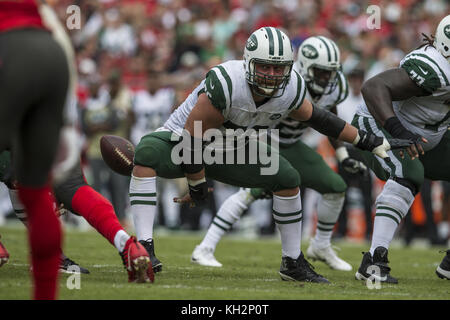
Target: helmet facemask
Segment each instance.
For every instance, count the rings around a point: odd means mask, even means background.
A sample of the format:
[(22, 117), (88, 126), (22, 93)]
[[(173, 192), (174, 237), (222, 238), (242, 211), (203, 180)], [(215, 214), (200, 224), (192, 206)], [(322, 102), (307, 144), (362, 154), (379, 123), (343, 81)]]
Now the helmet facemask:
[[(291, 75), (293, 61), (270, 61), (254, 58), (249, 61), (249, 71), (245, 73), (247, 81), (253, 89), (253, 92), (257, 95), (269, 98), (274, 98), (279, 97), (283, 94)], [(258, 70), (257, 65), (271, 65), (283, 68), (279, 74), (270, 74), (270, 75)]]
[(283, 94), (291, 76), (292, 69), (294, 61), (294, 56), (291, 42), (287, 35), (282, 31), (273, 27), (263, 27), (253, 32), (247, 41), (244, 51), (244, 58), (245, 76), (252, 92), (256, 95), (267, 98), (274, 98), (279, 97)]
[(338, 68), (334, 68), (316, 65), (314, 64), (309, 66), (307, 70), (307, 75), (305, 79), (309, 88), (313, 91), (318, 94), (329, 94), (336, 88), (338, 80), (337, 76)]
[(304, 40), (299, 48), (297, 58), (297, 62), (300, 73), (304, 78), (310, 91), (316, 95), (331, 94), (338, 84), (338, 73), (341, 69), (340, 58), (340, 51), (335, 42), (328, 38), (321, 36), (313, 36)]

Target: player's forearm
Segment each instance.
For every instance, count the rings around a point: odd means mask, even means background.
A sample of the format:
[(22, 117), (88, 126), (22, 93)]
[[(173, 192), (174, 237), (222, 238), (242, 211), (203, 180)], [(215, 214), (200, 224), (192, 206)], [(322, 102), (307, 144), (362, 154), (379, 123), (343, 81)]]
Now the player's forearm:
[(405, 69), (401, 68), (395, 68), (383, 72), (366, 81), (362, 88), (362, 94), (367, 106), (368, 110), (379, 123), (384, 126), (386, 120), (395, 116), (393, 109), (392, 102), (405, 100), (415, 96), (425, 96), (431, 94), (424, 89), (418, 86), (410, 77)]
[(355, 144), (357, 143), (358, 133), (358, 129), (347, 123), (346, 123), (343, 129), (339, 135), (338, 138), (338, 140), (350, 143)]
[(374, 77), (365, 82), (363, 86), (361, 91), (366, 104), (369, 111), (375, 119), (382, 125), (384, 125), (385, 121), (390, 118), (395, 116), (392, 105), (392, 98), (390, 92), (388, 88), (383, 81), (381, 77)]

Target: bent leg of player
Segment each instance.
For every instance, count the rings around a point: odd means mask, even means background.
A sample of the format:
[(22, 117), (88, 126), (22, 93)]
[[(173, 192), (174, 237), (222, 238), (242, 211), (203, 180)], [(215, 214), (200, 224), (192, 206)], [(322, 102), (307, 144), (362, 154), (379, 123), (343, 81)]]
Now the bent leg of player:
[[(76, 214), (81, 216), (117, 249), (128, 272), (129, 278), (129, 282), (153, 282), (153, 274), (149, 256), (139, 243), (131, 239), (135, 239), (124, 230), (119, 221), (112, 205), (107, 199), (87, 184), (82, 171), (80, 161), (76, 166), (69, 172), (65, 179), (58, 184), (54, 186), (56, 197), (60, 203), (64, 204), (64, 207)], [(130, 252), (134, 258), (130, 261), (127, 256)], [(133, 262), (137, 259), (138, 263)]]
[(302, 186), (313, 189), (322, 194), (322, 201), (320, 201), (317, 209), (318, 217), (318, 221), (315, 236), (311, 241), (306, 253), (307, 257), (313, 260), (319, 260), (324, 262), (333, 269), (345, 271), (349, 271), (353, 268), (350, 264), (338, 257), (331, 244), (332, 231), (338, 219), (344, 203), (347, 186), (342, 177), (331, 169), (317, 152), (301, 141), (297, 141), (296, 143), (280, 148), (280, 154), (288, 160), (291, 164), (300, 174), (302, 181)]
[[(274, 212), (281, 235), (282, 243), (282, 265), (280, 271), (292, 280), (318, 282), (328, 282), (327, 280), (314, 272), (304, 258), (300, 250), (301, 232), (301, 204), (298, 186), (300, 181), (299, 176), (286, 159), (277, 155), (279, 162), (279, 169), (275, 175), (261, 175), (262, 165), (258, 163), (253, 165), (247, 164), (205, 164), (206, 176), (224, 183), (244, 187), (256, 187), (268, 189), (274, 192)], [(147, 172), (147, 177), (139, 177), (133, 176), (130, 185), (130, 198), (132, 206), (132, 211), (136, 228), (140, 230), (137, 236), (142, 238), (153, 237), (153, 222), (156, 211), (156, 184), (154, 180), (156, 175), (166, 178), (177, 178), (185, 176), (179, 165), (174, 165), (170, 156), (176, 142), (170, 140), (171, 132), (156, 132), (142, 138), (136, 149), (134, 173), (139, 172)], [(292, 196), (283, 196), (284, 192), (296, 194)], [(266, 145), (259, 144), (259, 148), (270, 148)], [(247, 145), (246, 148), (257, 147)], [(246, 150), (246, 154), (249, 154), (250, 150)], [(257, 154), (256, 150), (251, 150)]]
[(209, 227), (203, 240), (194, 250), (191, 257), (191, 262), (205, 266), (220, 267), (223, 265), (214, 258), (214, 252), (219, 241), (231, 228), (234, 223), (239, 220), (242, 214), (247, 210), (249, 206), (257, 197), (252, 194), (252, 190), (262, 190), (258, 189), (241, 188), (240, 190), (226, 199), (221, 206)]
[[(425, 177), (432, 180), (439, 180), (450, 181), (450, 130), (447, 131), (442, 138), (439, 144), (431, 150), (427, 152), (419, 158), (424, 167)], [(450, 280), (450, 250), (445, 250), (446, 254), (437, 268), (435, 272), (439, 278)]]
[[(406, 216), (423, 181), (424, 177), (424, 168), (421, 162), (417, 159), (413, 160), (407, 155), (402, 159), (397, 151), (389, 151), (388, 154), (392, 162), (387, 162), (373, 155), (366, 152), (361, 153), (378, 178), (387, 181), (382, 191), (376, 199), (376, 213), (374, 223), (372, 241), (370, 251), (364, 254), (362, 262), (355, 276), (358, 280), (366, 280), (371, 275), (383, 282), (392, 283), (398, 283), (398, 280), (389, 274), (390, 270), (387, 257), (389, 246), (402, 219)], [(364, 117), (356, 115), (352, 124), (363, 130), (367, 130), (379, 136), (390, 137), (390, 135), (382, 129), (374, 119), (370, 117)], [(370, 266), (375, 266), (375, 272), (379, 274), (372, 274), (367, 271)]]
[[(8, 189), (11, 203), (15, 214), (18, 219), (27, 227), (28, 227), (27, 217), (24, 206), (20, 201), (17, 190), (15, 189)], [(89, 270), (81, 266), (77, 263), (69, 258), (62, 252), (61, 254), (59, 271), (65, 273), (77, 273), (90, 274)]]
[[(273, 193), (273, 216), (276, 226), (280, 233), (282, 249), (282, 260), (279, 273), (283, 280), (300, 281), (306, 281), (318, 283), (329, 283), (327, 279), (313, 271), (312, 267), (305, 259), (300, 247), (301, 241), (301, 232), (302, 210), (299, 187), (300, 183), (300, 177), (298, 173), (287, 160), (276, 151), (263, 143), (258, 142), (258, 151), (265, 150), (271, 152), (274, 157), (273, 159), (278, 161), (277, 171), (266, 175), (261, 169), (265, 166), (259, 165), (221, 165), (213, 164), (206, 167), (206, 173), (208, 177), (222, 182), (228, 184), (245, 187), (259, 188), (269, 191)], [(257, 154), (251, 143), (249, 143), (246, 150), (247, 154)]]
[[(11, 155), (9, 151), (4, 151), (0, 156), (0, 181), (4, 183), (8, 188), (11, 203), (15, 214), (18, 219), (28, 228), (27, 218), (24, 206), (20, 201), (18, 194), (17, 189), (14, 189), (14, 185), (13, 180), (11, 162)], [(81, 273), (88, 274), (89, 270), (80, 266), (75, 262), (66, 256), (62, 252), (60, 262), (60, 272)]]

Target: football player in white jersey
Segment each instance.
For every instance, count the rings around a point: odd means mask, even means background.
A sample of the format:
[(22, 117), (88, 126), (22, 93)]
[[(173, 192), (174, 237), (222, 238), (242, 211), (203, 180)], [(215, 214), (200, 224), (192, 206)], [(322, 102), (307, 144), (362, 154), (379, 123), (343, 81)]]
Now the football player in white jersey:
[[(376, 214), (370, 251), (364, 254), (361, 264), (355, 276), (358, 280), (365, 280), (372, 274), (368, 269), (377, 271), (372, 276), (380, 281), (390, 283), (398, 283), (397, 279), (391, 276), (388, 264), (388, 248), (398, 226), (407, 213), (414, 200), (415, 195), (419, 192), (424, 179), (450, 181), (450, 133), (448, 129), (450, 122), (450, 14), (438, 24), (434, 39), (426, 37), (427, 43), (406, 55), (398, 68), (388, 70), (366, 81), (361, 91), (366, 103), (359, 106), (352, 123), (358, 128), (369, 131), (381, 137), (392, 138), (412, 139), (416, 143), (407, 148), (407, 152), (389, 151), (390, 163), (362, 152), (370, 167), (380, 179), (387, 181), (376, 201)], [(437, 269), (437, 273), (450, 279), (450, 270)]]
[[(244, 60), (232, 60), (214, 67), (207, 73), (206, 78), (173, 113), (163, 127), (152, 133), (143, 137), (135, 149), (134, 166), (130, 183), (130, 195), (131, 209), (138, 240), (147, 241), (153, 239), (153, 223), (156, 212), (156, 177), (171, 178), (187, 177), (189, 194), (194, 202), (203, 202), (208, 195), (205, 176), (227, 184), (243, 187), (262, 188), (273, 193), (273, 214), (281, 236), (282, 260), (279, 274), (283, 280), (303, 281), (325, 283), (330, 282), (315, 272), (300, 250), (302, 210), (299, 188), (300, 176), (287, 160), (261, 141), (256, 141), (259, 152), (251, 154), (253, 143), (244, 143), (244, 130), (273, 127), (280, 118), (290, 117), (300, 121), (305, 121), (312, 127), (322, 133), (350, 143), (385, 158), (391, 146), (387, 140), (357, 129), (324, 109), (313, 107), (309, 100), (305, 99), (306, 87), (304, 79), (292, 68), (294, 61), (290, 39), (280, 30), (272, 27), (257, 29), (249, 38), (244, 53)], [(236, 134), (238, 128), (243, 129), (240, 135), (235, 135), (238, 148), (228, 144), (229, 140), (217, 137), (213, 142), (203, 135), (209, 129), (217, 129), (225, 135)], [(279, 167), (274, 174), (262, 174), (267, 167), (260, 156), (265, 151), (275, 155)], [(210, 162), (205, 160), (205, 153), (220, 155), (225, 161)], [(245, 151), (244, 163), (228, 161), (243, 151)], [(193, 130), (200, 123), (202, 130)], [(256, 156), (256, 163), (247, 159)], [(181, 157), (181, 164), (176, 164)]]
[[(319, 154), (300, 140), (303, 133), (309, 127), (304, 123), (291, 118), (284, 118), (276, 127), (279, 131), (280, 152), (300, 174), (302, 186), (316, 190), (324, 196), (318, 207), (318, 222), (315, 236), (312, 240), (306, 254), (308, 258), (323, 261), (332, 268), (337, 270), (348, 271), (352, 270), (352, 266), (337, 256), (331, 245), (332, 232), (343, 206), (347, 186), (343, 179), (328, 166)], [(322, 36), (314, 36), (304, 40), (299, 48), (294, 69), (299, 72), (305, 80), (307, 88), (306, 97), (317, 108), (324, 108), (336, 114), (336, 107), (348, 96), (348, 86), (346, 78), (341, 70), (340, 57), (340, 52), (334, 41)], [(261, 199), (271, 194), (265, 190), (255, 188), (251, 189), (241, 189), (225, 201), (214, 218), (201, 244), (196, 247), (191, 257), (192, 262), (206, 266), (222, 267), (222, 264), (215, 259), (214, 252), (218, 242), (255, 200)], [(351, 158), (342, 142), (330, 137), (330, 141), (335, 148), (338, 159), (346, 169), (354, 173), (365, 169), (365, 165)]]

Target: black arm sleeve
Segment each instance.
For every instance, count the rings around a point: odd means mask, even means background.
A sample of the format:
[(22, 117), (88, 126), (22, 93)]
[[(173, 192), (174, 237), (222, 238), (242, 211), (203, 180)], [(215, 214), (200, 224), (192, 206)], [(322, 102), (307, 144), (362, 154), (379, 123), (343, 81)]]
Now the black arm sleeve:
[(309, 120), (305, 121), (306, 124), (321, 133), (330, 137), (337, 139), (345, 126), (346, 122), (327, 110), (320, 108), (316, 108), (313, 104), (313, 109), (311, 117)]

